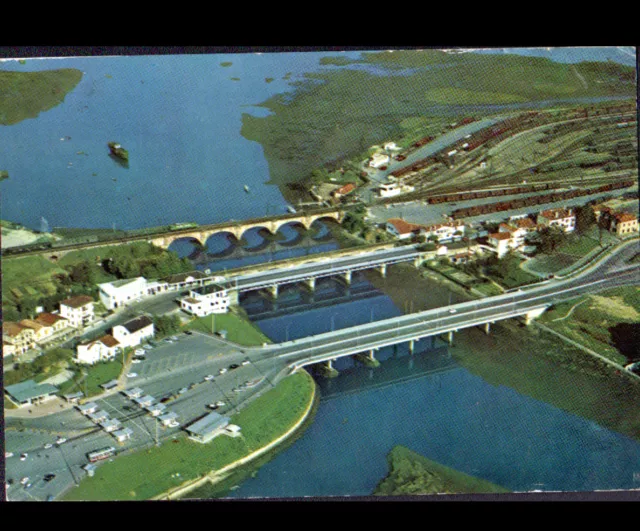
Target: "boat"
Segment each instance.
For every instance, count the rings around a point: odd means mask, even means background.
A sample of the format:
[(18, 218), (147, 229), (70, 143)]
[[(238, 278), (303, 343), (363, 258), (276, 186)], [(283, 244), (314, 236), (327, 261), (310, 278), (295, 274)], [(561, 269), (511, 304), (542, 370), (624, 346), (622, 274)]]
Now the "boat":
[(245, 184), (244, 187), (245, 192), (249, 193), (248, 192), (250, 191), (249, 186)]
[(128, 151), (124, 148), (118, 143), (114, 142), (108, 142), (108, 147), (110, 148), (111, 154), (127, 162), (129, 158)]

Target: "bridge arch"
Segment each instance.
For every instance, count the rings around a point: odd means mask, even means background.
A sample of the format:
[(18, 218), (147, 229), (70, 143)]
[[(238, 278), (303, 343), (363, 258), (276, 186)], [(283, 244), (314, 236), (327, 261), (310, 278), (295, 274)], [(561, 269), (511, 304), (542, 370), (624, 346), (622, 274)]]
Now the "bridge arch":
[(192, 258), (206, 249), (200, 239), (190, 236), (181, 236), (173, 239), (166, 247), (166, 249), (177, 253), (180, 258), (187, 257)]
[(221, 231), (212, 232), (208, 234), (205, 240), (205, 247), (208, 254), (227, 254), (233, 251), (233, 249), (239, 245), (239, 241), (234, 232), (226, 230), (219, 230)]
[(318, 216), (310, 223), (308, 228), (309, 234), (312, 238), (320, 240), (330, 238), (332, 229), (340, 226), (341, 222), (333, 217), (322, 216)]

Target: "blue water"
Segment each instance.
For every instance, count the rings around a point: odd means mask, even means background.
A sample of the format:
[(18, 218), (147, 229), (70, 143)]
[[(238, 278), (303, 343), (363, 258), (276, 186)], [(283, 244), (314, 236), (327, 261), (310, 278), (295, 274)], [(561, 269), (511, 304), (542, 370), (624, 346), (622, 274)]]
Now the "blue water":
[[(393, 446), (401, 445), (447, 466), (490, 481), (515, 491), (596, 490), (637, 488), (637, 474), (640, 467), (640, 443), (634, 440), (547, 404), (519, 394), (511, 388), (491, 385), (460, 367), (379, 388), (367, 389), (366, 381), (394, 370), (404, 378), (410, 373), (422, 374), (420, 366), (443, 357), (443, 343), (422, 340), (412, 360), (406, 345), (379, 350), (375, 356), (383, 362), (380, 368), (372, 370), (343, 357), (333, 365), (343, 373), (335, 380), (318, 379), (323, 395), (336, 395), (321, 402), (315, 420), (301, 438), (229, 494), (231, 498), (370, 495), (377, 484), (388, 472), (386, 457)], [(382, 294), (371, 299), (311, 310), (288, 316), (254, 321), (263, 331), (276, 342), (318, 333), (401, 314), (388, 297)], [(343, 382), (352, 392), (334, 392)]]
[[(38, 230), (43, 216), (51, 228), (65, 226), (135, 228), (185, 221), (210, 223), (286, 212), (286, 202), (276, 186), (269, 184), (268, 168), (261, 146), (240, 136), (242, 113), (265, 117), (269, 111), (257, 105), (275, 94), (293, 94), (292, 82), (302, 80), (305, 73), (340, 68), (364, 68), (380, 76), (386, 70), (374, 65), (319, 66), (319, 58), (332, 55), (359, 58), (359, 50), (345, 53), (325, 52), (163, 56), (87, 57), (29, 60), (24, 66), (13, 60), (1, 63), (2, 70), (36, 71), (57, 68), (78, 68), (85, 74), (77, 87), (67, 95), (63, 103), (33, 119), (0, 128), (0, 167), (9, 171), (11, 178), (2, 182), (2, 216)], [(611, 57), (627, 64), (631, 57), (615, 48), (571, 49), (552, 50), (551, 57), (563, 61), (604, 60)], [(120, 141), (130, 152), (130, 167), (125, 169), (108, 156), (107, 141)], [(389, 71), (388, 75), (406, 75), (409, 70)], [(230, 68), (219, 65), (231, 60)], [(518, 53), (544, 53), (524, 50)], [(290, 80), (282, 79), (291, 72)], [(251, 187), (247, 195), (244, 185)]]

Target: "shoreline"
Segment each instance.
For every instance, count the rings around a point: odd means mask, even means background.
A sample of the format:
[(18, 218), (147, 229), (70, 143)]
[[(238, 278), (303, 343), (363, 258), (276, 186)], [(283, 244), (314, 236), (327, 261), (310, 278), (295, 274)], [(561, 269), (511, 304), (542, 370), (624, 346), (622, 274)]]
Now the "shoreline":
[(234, 470), (262, 456), (296, 434), (298, 430), (307, 420), (310, 413), (314, 408), (314, 405), (319, 397), (317, 385), (314, 381), (312, 394), (305, 410), (302, 415), (294, 425), (283, 434), (268, 444), (254, 451), (246, 456), (231, 463), (218, 470), (213, 470), (201, 477), (169, 490), (159, 495), (152, 497), (151, 500), (174, 500), (179, 499), (196, 489), (201, 487), (208, 483), (211, 486), (218, 484), (228, 478)]

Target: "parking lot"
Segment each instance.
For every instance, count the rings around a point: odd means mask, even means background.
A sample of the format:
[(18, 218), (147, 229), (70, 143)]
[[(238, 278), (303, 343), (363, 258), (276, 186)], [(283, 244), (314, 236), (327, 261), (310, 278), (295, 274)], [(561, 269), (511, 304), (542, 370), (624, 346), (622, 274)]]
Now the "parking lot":
[[(174, 343), (159, 342), (158, 346), (146, 352), (144, 361), (131, 365), (130, 372), (136, 372), (139, 376), (128, 379), (127, 388), (139, 387), (159, 401), (163, 400), (166, 407), (165, 412), (176, 412), (180, 426), (174, 428), (164, 427), (151, 414), (121, 393), (93, 399), (99, 410), (108, 413), (110, 418), (119, 420), (122, 426), (132, 430), (131, 439), (121, 443), (74, 408), (41, 418), (29, 419), (8, 419), (6, 434), (6, 451), (15, 454), (6, 460), (6, 479), (13, 481), (7, 492), (9, 500), (44, 500), (57, 497), (82, 479), (87, 473), (81, 468), (88, 463), (87, 453), (110, 446), (115, 447), (118, 453), (151, 445), (173, 437), (187, 424), (211, 411), (207, 406), (219, 402), (225, 403), (216, 409), (220, 414), (233, 414), (239, 403), (268, 386), (275, 371), (281, 368), (271, 362), (265, 367), (260, 363), (245, 362), (246, 357), (260, 357), (255, 350), (246, 352), (210, 336), (196, 333), (190, 335), (181, 334)], [(30, 488), (25, 488), (19, 482), (24, 476), (29, 478)], [(54, 443), (59, 436), (65, 436), (68, 440), (59, 446)], [(43, 478), (49, 473), (56, 477), (47, 482)], [(19, 455), (28, 452), (27, 458), (21, 462)], [(52, 448), (44, 449), (44, 444), (53, 444)]]

